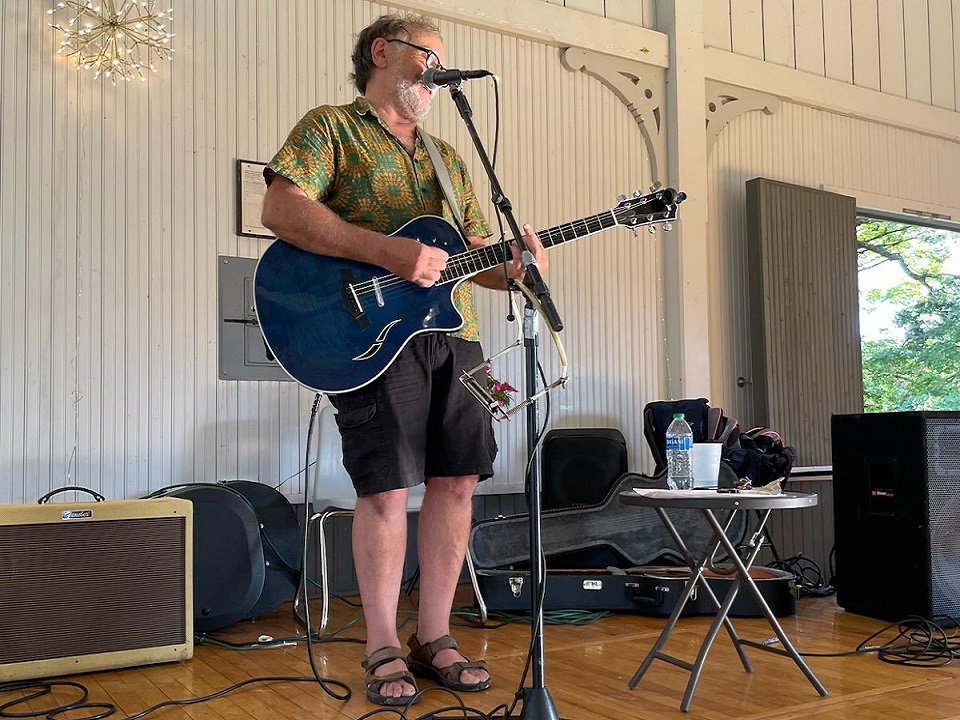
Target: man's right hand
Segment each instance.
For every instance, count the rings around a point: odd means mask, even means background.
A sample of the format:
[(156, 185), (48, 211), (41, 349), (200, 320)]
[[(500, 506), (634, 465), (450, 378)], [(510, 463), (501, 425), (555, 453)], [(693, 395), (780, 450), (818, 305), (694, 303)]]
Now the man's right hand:
[(394, 236), (389, 238), (390, 256), (385, 267), (400, 276), (422, 287), (431, 287), (439, 280), (441, 272), (445, 269), (448, 257), (448, 253), (432, 246), (425, 245), (413, 239)]

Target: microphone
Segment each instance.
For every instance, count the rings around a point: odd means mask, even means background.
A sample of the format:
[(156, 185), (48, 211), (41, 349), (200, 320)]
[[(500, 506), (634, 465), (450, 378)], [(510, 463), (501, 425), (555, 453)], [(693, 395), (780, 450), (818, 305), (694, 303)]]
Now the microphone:
[(431, 90), (435, 90), (442, 86), (458, 83), (464, 80), (476, 79), (493, 75), (490, 71), (482, 69), (471, 70), (429, 68), (423, 74), (421, 80), (424, 85)]

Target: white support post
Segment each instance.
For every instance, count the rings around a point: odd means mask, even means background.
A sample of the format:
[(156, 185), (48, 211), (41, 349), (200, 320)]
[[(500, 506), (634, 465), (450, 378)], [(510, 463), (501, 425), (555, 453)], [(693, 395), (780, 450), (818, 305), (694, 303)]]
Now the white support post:
[(710, 396), (710, 346), (707, 225), (708, 207), (705, 119), (705, 84), (702, 0), (658, 0), (657, 15), (660, 30), (670, 38), (667, 90), (668, 184), (688, 194), (679, 212), (680, 219), (673, 233), (663, 235), (663, 280), (664, 292), (666, 395), (670, 398)]

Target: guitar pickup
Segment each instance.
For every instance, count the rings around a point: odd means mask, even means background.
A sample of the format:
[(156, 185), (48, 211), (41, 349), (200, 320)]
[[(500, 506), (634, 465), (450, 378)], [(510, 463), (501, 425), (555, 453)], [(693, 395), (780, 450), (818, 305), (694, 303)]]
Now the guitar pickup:
[(361, 330), (366, 329), (369, 325), (369, 319), (363, 309), (352, 283), (353, 276), (352, 271), (348, 268), (344, 268), (340, 270), (341, 280), (341, 302), (347, 312), (357, 323)]

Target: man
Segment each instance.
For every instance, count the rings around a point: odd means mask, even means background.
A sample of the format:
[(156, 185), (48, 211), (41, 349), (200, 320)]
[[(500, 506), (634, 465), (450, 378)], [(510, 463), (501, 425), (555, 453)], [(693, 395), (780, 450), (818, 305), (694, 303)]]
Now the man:
[[(462, 329), (451, 333), (423, 333), (413, 338), (381, 377), (360, 389), (332, 396), (342, 437), (345, 465), (359, 494), (353, 526), (354, 557), (367, 629), (366, 690), (369, 700), (382, 704), (403, 704), (417, 689), (409, 670), (459, 691), (478, 691), (490, 686), (490, 675), (482, 661), (468, 662), (450, 636), (449, 614), (465, 553), (472, 513), (471, 497), (479, 480), (490, 476), (497, 449), (487, 411), (458, 383), (459, 374), (483, 361), (470, 281), (457, 288), (454, 301), (466, 320)], [(375, 264), (425, 288), (436, 283), (447, 261), (446, 252), (400, 236), (386, 236), (417, 215), (432, 214), (453, 218), (417, 126), (431, 106), (433, 94), (420, 80), (426, 68), (442, 66), (446, 54), (436, 26), (421, 16), (384, 15), (360, 32), (353, 54), (354, 82), (361, 95), (351, 105), (314, 108), (298, 123), (265, 172), (268, 185), (261, 222), (278, 236), (308, 251)], [(427, 486), (419, 522), (418, 543), (421, 576), (418, 629), (410, 639), (410, 658), (402, 652), (395, 621), (405, 552), (407, 489), (425, 481)], [(464, 162), (448, 143), (435, 139), (449, 173), (471, 248), (492, 233), (479, 207)], [(473, 277), (473, 281), (489, 288), (506, 288), (506, 276), (521, 279), (523, 272), (513, 245), (514, 261)], [(525, 241), (542, 269), (546, 268), (545, 250), (528, 225), (524, 225)]]

